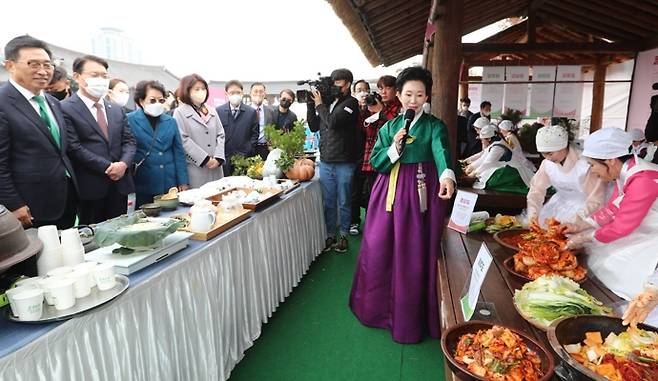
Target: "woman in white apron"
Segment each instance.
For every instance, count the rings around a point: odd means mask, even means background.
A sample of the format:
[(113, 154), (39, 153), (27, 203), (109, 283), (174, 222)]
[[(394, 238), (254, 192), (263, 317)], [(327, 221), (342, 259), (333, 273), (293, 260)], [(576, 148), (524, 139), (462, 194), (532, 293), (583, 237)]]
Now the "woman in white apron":
[(473, 185), (473, 189), (490, 189), (505, 192), (527, 194), (528, 188), (534, 174), (534, 167), (531, 169), (523, 162), (528, 160), (522, 155), (515, 154), (505, 141), (492, 141), (496, 133), (494, 125), (489, 125), (481, 129), (479, 137), (483, 144), (483, 152), (481, 156), (467, 166), (465, 171), (467, 175), (477, 177), (477, 181)]
[(632, 138), (625, 132), (616, 128), (605, 128), (591, 134), (585, 141), (583, 155), (592, 166), (592, 171), (604, 181), (616, 181), (616, 188), (607, 204), (586, 218), (568, 226), (567, 233), (577, 233), (570, 236), (567, 247), (575, 248), (586, 244), (588, 268), (603, 284), (620, 297), (629, 300), (640, 293), (658, 264), (658, 186), (658, 166), (648, 162), (628, 153)]
[[(534, 220), (544, 227), (546, 219), (554, 218), (563, 223), (573, 223), (577, 215), (587, 216), (599, 208), (603, 204), (605, 188), (603, 181), (596, 176), (590, 169), (591, 167), (587, 160), (581, 157), (581, 152), (577, 147), (569, 145), (568, 132), (561, 126), (556, 125), (539, 128), (536, 137), (536, 145), (538, 150), (544, 158), (537, 172), (532, 180), (527, 198), (527, 213), (529, 222)], [(545, 205), (544, 202), (547, 190), (552, 186), (556, 192)]]

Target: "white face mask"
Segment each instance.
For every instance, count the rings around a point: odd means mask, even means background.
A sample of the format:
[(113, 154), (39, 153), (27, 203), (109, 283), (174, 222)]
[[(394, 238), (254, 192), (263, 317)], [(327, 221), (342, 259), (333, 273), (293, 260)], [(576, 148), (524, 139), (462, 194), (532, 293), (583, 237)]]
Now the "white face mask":
[(258, 106), (260, 106), (263, 102), (263, 98), (260, 96), (258, 95), (256, 95), (251, 97), (252, 103)]
[(235, 107), (236, 107), (241, 104), (242, 99), (242, 95), (238, 94), (234, 94), (229, 96), (229, 102)]
[(154, 103), (150, 103), (144, 106), (144, 112), (149, 115), (155, 117), (157, 117), (164, 113), (164, 105), (158, 102)]
[(480, 113), (484, 116), (488, 116), (490, 115), (490, 111), (483, 111)]
[(360, 92), (356, 94), (356, 95), (357, 100), (361, 100), (360, 101), (364, 99), (368, 94), (367, 92)]
[(193, 92), (189, 95), (191, 99), (195, 104), (200, 105), (206, 100), (207, 92), (204, 90), (199, 90), (197, 91)]
[(87, 86), (85, 89), (87, 93), (91, 96), (95, 98), (101, 98), (107, 94), (109, 87), (109, 79), (99, 77), (97, 78), (90, 77), (85, 79)]
[(115, 103), (122, 107), (123, 107), (127, 104), (129, 97), (130, 93), (116, 93), (112, 92), (112, 97)]

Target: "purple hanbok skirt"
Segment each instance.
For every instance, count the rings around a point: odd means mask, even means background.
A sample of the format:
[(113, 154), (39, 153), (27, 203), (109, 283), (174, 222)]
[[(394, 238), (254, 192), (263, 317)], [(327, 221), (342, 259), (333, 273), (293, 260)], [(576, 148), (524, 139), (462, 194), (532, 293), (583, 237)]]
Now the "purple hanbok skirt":
[(440, 243), (445, 223), (444, 218), (447, 202), (438, 198), (439, 181), (435, 164), (431, 162), (423, 162), (423, 170), (426, 175), (428, 210), (420, 214), (416, 175), (418, 164), (401, 164), (397, 182), (396, 194), (392, 212), (386, 212), (386, 199), (390, 174), (380, 174), (375, 181), (368, 206), (362, 242), (350, 298), (350, 306), (355, 315), (364, 325), (390, 330), (394, 341), (401, 343), (415, 343), (420, 341), (428, 334), (435, 339), (440, 337), (439, 308), (437, 298), (437, 261), (441, 250)]

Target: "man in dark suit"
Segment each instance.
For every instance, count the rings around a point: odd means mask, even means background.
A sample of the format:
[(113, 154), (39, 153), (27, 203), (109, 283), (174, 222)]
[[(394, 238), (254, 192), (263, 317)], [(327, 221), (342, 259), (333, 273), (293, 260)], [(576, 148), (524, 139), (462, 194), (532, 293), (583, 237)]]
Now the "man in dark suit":
[(250, 92), (252, 106), (256, 111), (259, 127), (259, 133), (258, 142), (255, 148), (257, 154), (265, 161), (269, 153), (269, 150), (265, 136), (264, 127), (268, 125), (275, 124), (275, 111), (273, 107), (264, 104), (264, 101), (267, 95), (265, 85), (260, 82), (256, 82), (251, 85)]
[(225, 89), (229, 102), (220, 106), (216, 109), (225, 132), (225, 150), (226, 160), (223, 165), (224, 175), (232, 175), (233, 169), (230, 158), (234, 155), (241, 155), (249, 158), (255, 154), (255, 148), (259, 139), (259, 127), (256, 110), (242, 103), (243, 91), (243, 85), (238, 80), (232, 80), (226, 83)]
[(11, 76), (10, 82), (0, 86), (0, 203), (6, 206), (20, 220), (24, 227), (50, 225), (63, 229), (73, 226), (76, 214), (77, 186), (73, 167), (67, 154), (70, 147), (66, 124), (58, 100), (44, 92), (54, 73), (50, 50), (44, 42), (26, 35), (12, 39), (5, 47), (5, 66)]
[(93, 56), (85, 56), (76, 59), (73, 64), (73, 78), (79, 85), (79, 91), (62, 103), (62, 109), (68, 126), (77, 139), (72, 139), (72, 149), (81, 160), (74, 159), (74, 168), (79, 184), (79, 202), (78, 207), (80, 222), (84, 224), (98, 223), (126, 213), (127, 205), (127, 195), (134, 192), (135, 188), (132, 177), (127, 170), (131, 164), (136, 150), (136, 141), (132, 134), (122, 107), (104, 99), (109, 87), (108, 63), (101, 58)]

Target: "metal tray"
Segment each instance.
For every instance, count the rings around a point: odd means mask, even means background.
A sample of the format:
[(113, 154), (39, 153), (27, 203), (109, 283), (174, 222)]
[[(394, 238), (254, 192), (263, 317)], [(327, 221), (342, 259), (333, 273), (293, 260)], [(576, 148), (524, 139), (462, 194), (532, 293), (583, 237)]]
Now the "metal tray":
[(21, 323), (35, 324), (66, 320), (82, 314), (92, 309), (112, 300), (124, 292), (129, 286), (129, 278), (120, 274), (115, 274), (116, 284), (114, 288), (104, 291), (100, 291), (96, 286), (92, 287), (90, 295), (80, 299), (76, 299), (76, 304), (72, 307), (65, 310), (59, 311), (53, 306), (47, 305), (44, 300), (43, 314), (41, 319), (28, 321), (20, 320), (16, 316), (12, 315), (10, 307), (6, 309), (6, 317), (10, 320)]

